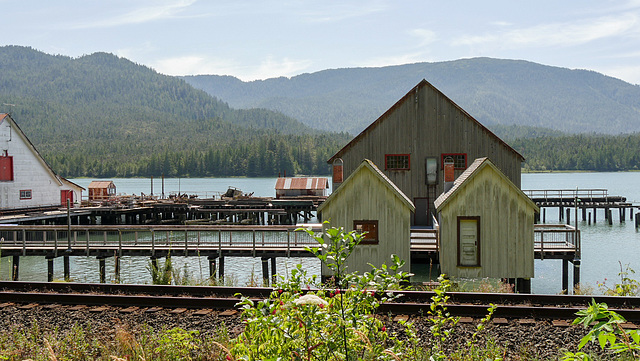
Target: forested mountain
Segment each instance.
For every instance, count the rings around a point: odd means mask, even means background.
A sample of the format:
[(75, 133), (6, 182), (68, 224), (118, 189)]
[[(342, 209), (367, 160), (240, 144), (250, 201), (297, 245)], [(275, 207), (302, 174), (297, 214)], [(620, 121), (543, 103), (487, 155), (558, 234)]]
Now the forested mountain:
[(567, 69), (542, 65), (526, 61), (474, 58), (446, 62), (413, 64), (375, 68), (357, 68), (328, 70), (286, 78), (278, 78), (248, 82), (227, 76), (206, 75), (182, 77), (189, 83), (227, 102), (234, 107), (259, 107), (280, 111), (318, 129), (359, 133), (424, 78), (490, 129), (498, 125), (514, 125), (545, 128), (570, 133), (593, 132), (611, 134), (628, 133), (640, 131), (640, 87), (592, 71)]
[(345, 134), (326, 134), (310, 128), (291, 118), (271, 110), (259, 109), (238, 110), (177, 78), (159, 74), (153, 70), (110, 54), (98, 53), (77, 58), (48, 55), (27, 47), (7, 46), (0, 49), (0, 111), (10, 113), (54, 170), (66, 177), (92, 176), (97, 177), (165, 175), (170, 176), (273, 176), (281, 172), (311, 174), (328, 173), (325, 161), (350, 138)]

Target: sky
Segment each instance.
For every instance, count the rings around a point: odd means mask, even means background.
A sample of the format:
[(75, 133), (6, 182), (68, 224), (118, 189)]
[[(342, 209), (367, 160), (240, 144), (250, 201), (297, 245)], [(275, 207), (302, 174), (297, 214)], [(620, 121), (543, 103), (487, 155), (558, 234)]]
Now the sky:
[(593, 70), (635, 84), (640, 84), (640, 0), (538, 0), (534, 1), (502, 0), (458, 0), (443, 1), (421, 0), (309, 0), (305, 1), (269, 0), (0, 0), (3, 30), (0, 34), (0, 46), (13, 45), (28, 46), (49, 54), (64, 55), (75, 58), (97, 52), (108, 52), (152, 68), (166, 75), (191, 75), (204, 74), (231, 75), (246, 81), (315, 72), (325, 69), (386, 66), (420, 62), (436, 62), (478, 57), (525, 60), (558, 67)]

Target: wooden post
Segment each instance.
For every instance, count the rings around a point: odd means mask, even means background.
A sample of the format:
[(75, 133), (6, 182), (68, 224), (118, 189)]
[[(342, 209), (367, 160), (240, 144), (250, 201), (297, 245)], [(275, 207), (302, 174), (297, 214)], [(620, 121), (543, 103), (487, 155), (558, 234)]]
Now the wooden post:
[(586, 207), (582, 207), (582, 220), (583, 222), (587, 220), (587, 216)]
[(589, 212), (588, 217), (588, 225), (591, 225), (592, 214), (593, 213)]
[(221, 253), (218, 261), (219, 265), (218, 270), (218, 276), (221, 281), (224, 282), (224, 258)]
[(543, 208), (543, 223), (546, 223), (546, 208)]
[(116, 284), (121, 282), (120, 271), (120, 255), (116, 254), (114, 257), (114, 263), (115, 261), (114, 268), (114, 274)]
[(99, 258), (99, 269), (100, 283), (106, 283), (106, 263), (105, 258)]
[(578, 259), (574, 259), (573, 262), (573, 272), (574, 270), (573, 279), (573, 284), (574, 288), (578, 286), (580, 283), (580, 267), (581, 261)]
[(271, 258), (271, 275), (272, 283), (274, 286), (277, 282), (276, 267), (276, 258), (275, 256)]
[(262, 275), (264, 286), (268, 286), (270, 282), (269, 281), (269, 275), (268, 262), (268, 258), (264, 257), (261, 258), (262, 262)]
[(216, 257), (212, 256), (208, 256), (209, 268), (209, 275), (210, 279), (215, 279), (216, 275)]
[(559, 206), (559, 221), (562, 222), (564, 217), (564, 210), (563, 206)]
[(20, 256), (16, 255), (15, 254), (12, 258), (12, 280), (14, 281), (18, 281), (19, 279), (19, 268)]
[(63, 269), (65, 283), (70, 281), (70, 256), (66, 255), (64, 255), (63, 258)]
[(595, 206), (593, 209), (593, 223), (596, 224), (596, 215), (597, 209)]
[(562, 293), (567, 294), (568, 294), (568, 260), (566, 259), (562, 259)]
[(607, 209), (608, 217), (608, 221), (609, 225), (612, 225), (612, 211), (611, 209)]
[(53, 282), (54, 276), (54, 259), (52, 258), (47, 258), (48, 269), (47, 276), (47, 281), (49, 282)]
[(640, 212), (638, 212), (637, 214), (636, 212), (635, 219), (635, 225), (636, 229), (640, 227)]
[(570, 225), (571, 216), (570, 212), (571, 210), (572, 209), (568, 208), (566, 210), (566, 224), (569, 225)]
[(624, 207), (620, 207), (619, 210), (619, 215), (620, 223), (621, 223), (625, 222), (626, 214), (626, 209)]

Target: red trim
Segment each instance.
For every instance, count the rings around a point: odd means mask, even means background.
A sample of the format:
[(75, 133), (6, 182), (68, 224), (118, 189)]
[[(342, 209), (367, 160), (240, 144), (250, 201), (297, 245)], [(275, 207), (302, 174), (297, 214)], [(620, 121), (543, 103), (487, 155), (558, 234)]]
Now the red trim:
[[(21, 190), (19, 191), (20, 196), (20, 200), (25, 200), (32, 199), (32, 190), (30, 189), (24, 189), (26, 190)], [(23, 197), (23, 192), (29, 192), (28, 195), (29, 195), (28, 197), (24, 196)]]
[(444, 169), (444, 158), (448, 156), (453, 156), (451, 157), (463, 155), (464, 157), (464, 167), (456, 167), (455, 164), (455, 159), (454, 162), (454, 169), (457, 170), (464, 170), (467, 168), (468, 162), (468, 158), (467, 153), (442, 153), (441, 156), (441, 170)]
[[(411, 161), (410, 154), (385, 154), (385, 170), (410, 170), (411, 166)], [(398, 156), (396, 157), (404, 156), (402, 157), (406, 156), (408, 161), (408, 167), (406, 168), (389, 168), (388, 163), (388, 157), (392, 157), (390, 156)]]

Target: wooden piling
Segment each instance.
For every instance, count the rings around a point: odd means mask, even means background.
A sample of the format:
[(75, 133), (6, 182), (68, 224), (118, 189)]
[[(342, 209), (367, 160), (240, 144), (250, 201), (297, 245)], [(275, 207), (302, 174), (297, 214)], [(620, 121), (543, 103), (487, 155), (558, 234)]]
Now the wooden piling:
[(612, 210), (608, 208), (606, 209), (607, 213), (608, 223), (610, 225), (612, 225)]
[(543, 208), (543, 223), (546, 223), (546, 208)]
[(591, 225), (592, 214), (593, 213), (589, 212), (588, 217), (588, 225)]
[(566, 211), (566, 224), (569, 225), (570, 225), (571, 221), (571, 212), (570, 214), (571, 209), (569, 208), (567, 208)]
[(47, 277), (47, 281), (49, 282), (53, 282), (54, 278), (54, 260), (52, 257), (48, 257), (47, 260), (47, 266), (48, 264), (47, 270), (48, 268)]
[(567, 294), (568, 294), (568, 260), (566, 259), (562, 259), (562, 293)]
[(116, 284), (121, 282), (120, 271), (120, 256), (116, 254), (114, 257), (114, 274)]
[(99, 269), (100, 283), (106, 283), (106, 263), (105, 258), (99, 258)]
[(637, 214), (636, 212), (635, 219), (635, 225), (636, 229), (640, 227), (640, 212), (638, 212)]
[(222, 256), (220, 256), (218, 262), (218, 276), (220, 280), (224, 283), (224, 257)]
[(577, 259), (574, 259), (572, 263), (573, 263), (573, 284), (574, 290), (580, 283), (580, 267), (581, 261)]
[(586, 208), (584, 207), (582, 207), (582, 220), (583, 222), (587, 220), (587, 215)]
[(14, 281), (18, 281), (19, 279), (19, 268), (20, 256), (14, 255), (12, 258), (12, 280)]
[(563, 206), (559, 206), (559, 221), (562, 222), (564, 217), (564, 208)]
[(216, 257), (212, 256), (207, 257), (209, 264), (209, 275), (210, 279), (215, 279), (216, 275)]
[(70, 256), (66, 255), (64, 256), (63, 257), (63, 269), (65, 283), (70, 281)]
[(271, 279), (272, 285), (275, 285), (277, 283), (276, 266), (276, 257), (272, 257), (271, 260)]
[(269, 281), (269, 272), (268, 263), (269, 259), (264, 257), (261, 258), (262, 262), (262, 275), (264, 286), (268, 286), (270, 282)]
[(597, 209), (595, 206), (593, 209), (593, 223), (596, 224), (596, 213)]

